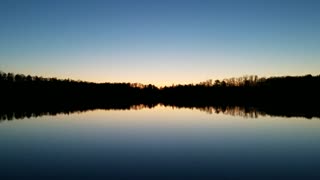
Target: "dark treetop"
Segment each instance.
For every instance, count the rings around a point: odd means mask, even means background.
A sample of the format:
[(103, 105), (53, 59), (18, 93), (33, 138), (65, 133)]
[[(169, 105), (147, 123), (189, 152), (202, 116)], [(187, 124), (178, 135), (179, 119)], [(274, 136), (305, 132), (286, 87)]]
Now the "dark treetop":
[(316, 76), (307, 75), (305, 76), (295, 76), (260, 78), (256, 76), (246, 76), (239, 78), (232, 78), (219, 81), (215, 81), (209, 80), (198, 84), (178, 85), (160, 88), (150, 84), (144, 85), (137, 83), (96, 83), (70, 80), (68, 79), (45, 78), (36, 76), (8, 73), (1, 73), (0, 74), (1, 103), (0, 108), (1, 119), (10, 119), (9, 116), (22, 117), (28, 117), (35, 114), (52, 114), (63, 112), (83, 111), (91, 109), (128, 109), (133, 106), (142, 105), (145, 107), (153, 107), (158, 104), (180, 107), (185, 107), (205, 109), (209, 107), (216, 109), (224, 109), (232, 107), (243, 107), (244, 110), (253, 109), (272, 115), (289, 116), (320, 117), (319, 103), (320, 101), (320, 75)]

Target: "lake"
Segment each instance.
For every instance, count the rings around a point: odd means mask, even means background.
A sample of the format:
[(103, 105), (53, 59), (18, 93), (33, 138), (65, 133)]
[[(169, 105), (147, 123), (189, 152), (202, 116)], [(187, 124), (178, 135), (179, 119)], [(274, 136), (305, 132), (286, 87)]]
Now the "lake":
[(20, 119), (2, 120), (0, 124), (0, 142), (1, 146), (0, 161), (0, 179), (12, 178), (23, 179), (27, 177), (42, 179), (60, 179), (64, 177), (68, 179), (160, 179), (299, 179), (320, 179), (320, 118), (315, 118), (270, 116), (266, 114), (250, 113), (235, 109), (222, 112), (216, 109), (205, 108), (199, 109), (167, 107), (158, 105), (152, 108), (147, 108), (136, 106), (129, 110), (94, 110), (67, 114), (47, 115)]

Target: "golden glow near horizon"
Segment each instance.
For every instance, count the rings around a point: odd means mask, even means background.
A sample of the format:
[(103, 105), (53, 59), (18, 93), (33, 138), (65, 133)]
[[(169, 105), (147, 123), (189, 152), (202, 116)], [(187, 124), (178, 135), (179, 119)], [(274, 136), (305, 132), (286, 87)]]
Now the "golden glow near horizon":
[[(57, 55), (53, 55), (49, 58), (44, 56), (40, 56), (34, 59), (26, 58), (26, 62), (18, 64), (3, 63), (0, 70), (7, 72), (20, 73), (28, 75), (48, 77), (56, 77), (60, 79), (70, 79), (100, 83), (109, 82), (121, 82), (132, 83), (153, 84), (157, 86), (170, 86), (174, 84), (196, 84), (210, 79), (214, 80), (218, 79), (221, 80), (233, 77), (240, 77), (246, 75), (257, 75), (260, 77), (281, 76), (285, 76), (289, 75), (293, 76), (310, 74), (315, 75), (319, 75), (320, 61), (314, 64), (316, 56), (307, 58), (302, 61), (303, 57), (290, 55), (284, 56), (261, 54), (256, 53), (249, 55), (240, 54), (229, 55), (225, 52), (216, 52), (200, 54), (195, 52), (191, 53), (181, 54), (182, 52), (172, 54), (151, 54), (145, 53), (139, 54), (135, 53), (125, 55), (127, 56), (113, 54), (112, 56), (78, 52), (76, 56)], [(30, 65), (29, 61), (37, 62)], [(271, 58), (274, 63), (269, 63)], [(309, 66), (312, 61), (314, 66)], [(19, 59), (12, 59), (13, 62)]]

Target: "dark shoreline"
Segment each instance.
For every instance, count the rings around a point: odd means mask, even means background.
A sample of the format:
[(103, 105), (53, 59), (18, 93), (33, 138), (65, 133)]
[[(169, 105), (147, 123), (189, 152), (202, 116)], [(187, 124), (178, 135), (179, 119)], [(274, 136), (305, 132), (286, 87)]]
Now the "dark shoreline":
[(53, 115), (61, 113), (69, 114), (68, 113), (98, 109), (112, 110), (113, 109), (130, 109), (134, 107), (154, 108), (157, 104), (181, 108), (194, 108), (202, 110), (210, 109), (215, 112), (225, 112), (226, 109), (242, 109), (245, 114), (267, 114), (272, 116), (320, 118), (320, 75), (316, 76), (307, 75), (305, 76), (294, 76), (263, 78), (259, 78), (256, 76), (247, 76), (239, 78), (233, 78), (220, 81), (218, 80), (214, 81), (210, 80), (198, 84), (178, 85), (160, 88), (150, 84), (148, 85), (124, 83), (95, 83), (79, 81), (75, 81), (67, 79), (63, 80), (54, 78), (47, 78), (27, 76), (19, 74), (15, 75), (11, 73), (0, 73), (0, 86), (1, 92), (0, 96), (1, 100), (0, 107), (0, 119), (18, 119), (46, 114)]

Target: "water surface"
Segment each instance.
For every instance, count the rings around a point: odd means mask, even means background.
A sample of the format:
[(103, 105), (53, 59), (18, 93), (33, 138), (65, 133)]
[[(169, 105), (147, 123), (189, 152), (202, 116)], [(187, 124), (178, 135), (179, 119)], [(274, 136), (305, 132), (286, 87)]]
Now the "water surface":
[(210, 113), (194, 109), (158, 106), (154, 108), (136, 108), (129, 110), (96, 110), (78, 113), (26, 118), (22, 119), (5, 120), (0, 123), (0, 142), (1, 146), (0, 161), (0, 178), (25, 178), (26, 176), (34, 178), (85, 178), (92, 179), (96, 178), (133, 179), (156, 179), (210, 179), (214, 178), (227, 179), (320, 179), (320, 120), (316, 118), (307, 119), (302, 117), (273, 117), (266, 115), (247, 115), (238, 111), (226, 113)]

